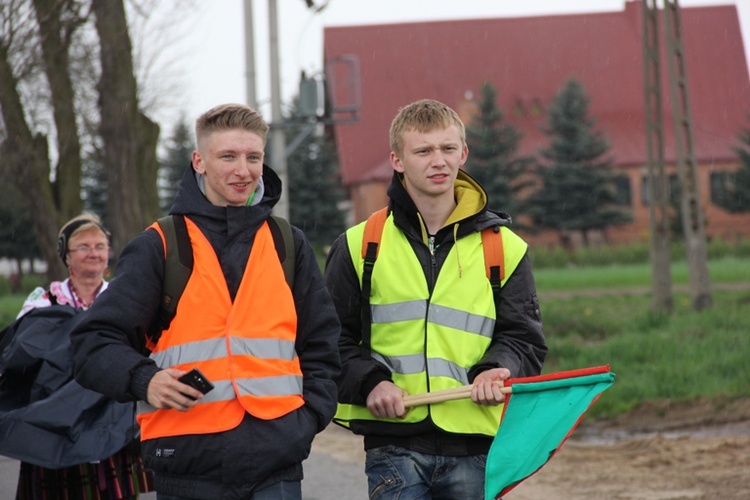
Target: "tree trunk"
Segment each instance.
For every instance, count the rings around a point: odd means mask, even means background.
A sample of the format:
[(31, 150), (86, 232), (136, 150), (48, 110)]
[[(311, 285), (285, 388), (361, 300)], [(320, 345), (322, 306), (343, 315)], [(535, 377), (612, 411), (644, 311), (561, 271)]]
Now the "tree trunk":
[(48, 264), (47, 276), (50, 280), (62, 278), (65, 274), (65, 267), (57, 255), (57, 233), (60, 222), (55, 216), (58, 212), (54, 201), (53, 192), (49, 178), (49, 161), (47, 157), (47, 138), (39, 134), (33, 135), (26, 120), (18, 89), (18, 80), (14, 75), (9, 60), (8, 46), (0, 42), (0, 106), (7, 136), (2, 145), (3, 163), (7, 168), (15, 185), (24, 196), (25, 209), (29, 211), (42, 253)]
[(102, 71), (99, 87), (101, 118), (100, 129), (104, 144), (104, 163), (107, 173), (108, 210), (113, 237), (112, 242), (114, 256), (118, 255), (126, 243), (159, 215), (159, 207), (156, 182), (158, 169), (156, 146), (159, 130), (158, 126), (140, 112), (137, 94), (137, 86), (133, 68), (131, 46), (123, 4), (121, 0), (93, 0), (92, 4), (96, 18), (96, 26), (101, 46), (100, 54)]
[(56, 171), (56, 178), (53, 188), (59, 216), (63, 223), (82, 212), (83, 204), (80, 194), (81, 180), (81, 147), (74, 104), (74, 92), (69, 70), (69, 56), (70, 36), (79, 23), (75, 21), (65, 23), (61, 22), (63, 3), (56, 0), (34, 0), (34, 8), (39, 28), (42, 52), (46, 75), (50, 86), (51, 101), (57, 135), (58, 149), (58, 162)]

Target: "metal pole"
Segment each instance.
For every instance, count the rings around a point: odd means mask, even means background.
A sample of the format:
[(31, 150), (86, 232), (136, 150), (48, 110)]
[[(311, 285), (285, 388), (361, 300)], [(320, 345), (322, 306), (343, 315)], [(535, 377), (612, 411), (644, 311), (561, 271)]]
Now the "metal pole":
[(289, 220), (288, 183), (287, 166), (285, 152), (285, 142), (281, 104), (280, 76), (277, 5), (276, 0), (268, 0), (269, 22), (270, 67), (271, 79), (271, 108), (272, 114), (270, 136), (270, 147), (272, 166), (282, 181), (282, 190), (280, 199), (274, 208), (274, 214)]
[(254, 44), (254, 32), (252, 0), (244, 0), (245, 47), (246, 81), (246, 96), (247, 106), (257, 110), (256, 89), (256, 85), (255, 80), (256, 76), (255, 69)]

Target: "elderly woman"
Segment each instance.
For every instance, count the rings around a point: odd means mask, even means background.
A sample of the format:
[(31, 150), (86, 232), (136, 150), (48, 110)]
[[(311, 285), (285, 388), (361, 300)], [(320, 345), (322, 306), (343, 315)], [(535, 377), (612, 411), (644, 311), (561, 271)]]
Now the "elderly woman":
[(133, 404), (119, 403), (81, 387), (73, 380), (72, 361), (69, 333), (77, 315), (86, 309), (108, 287), (105, 279), (109, 253), (109, 234), (96, 215), (84, 214), (65, 223), (59, 234), (58, 253), (70, 271), (67, 279), (50, 283), (49, 289), (37, 288), (27, 298), (15, 323), (6, 328), (0, 346), (4, 347), (0, 353), (0, 453), (22, 460), (16, 499), (133, 499), (141, 492), (152, 491), (152, 477), (143, 469), (136, 433)]

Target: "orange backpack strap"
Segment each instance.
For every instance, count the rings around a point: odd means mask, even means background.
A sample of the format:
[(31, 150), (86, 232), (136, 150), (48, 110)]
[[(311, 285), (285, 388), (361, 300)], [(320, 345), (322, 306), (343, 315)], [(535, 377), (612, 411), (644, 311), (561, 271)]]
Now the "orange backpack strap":
[(371, 336), (372, 315), (370, 305), (371, 287), (371, 279), (374, 266), (376, 260), (379, 252), (379, 246), (388, 212), (388, 207), (384, 208), (373, 213), (366, 221), (363, 236), (361, 254), (364, 261), (364, 266), (362, 279), (361, 302), (360, 306), (362, 323), (362, 341), (361, 345), (362, 357), (369, 360), (371, 356), (370, 340)]
[(361, 250), (363, 259), (368, 260), (368, 255), (374, 261), (377, 257), (379, 244), (381, 240), (383, 230), (388, 213), (388, 208), (384, 207), (370, 215), (366, 222), (363, 234), (363, 241)]
[(501, 229), (499, 225), (495, 225), (482, 230), (482, 239), (486, 271), (487, 277), (491, 284), (493, 290), (493, 294), (497, 294), (501, 287), (502, 282), (505, 278), (505, 269), (503, 243), (502, 238)]

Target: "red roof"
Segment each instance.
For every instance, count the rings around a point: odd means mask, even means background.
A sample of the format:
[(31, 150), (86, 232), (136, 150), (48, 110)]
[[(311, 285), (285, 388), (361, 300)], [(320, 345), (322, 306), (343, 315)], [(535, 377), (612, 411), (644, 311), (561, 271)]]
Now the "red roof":
[[(361, 109), (358, 122), (334, 125), (344, 184), (349, 185), (369, 180), (390, 178), (388, 131), (390, 123), (399, 108), (420, 98), (435, 98), (461, 111), (472, 93), (476, 98), (484, 81), (491, 81), (498, 91), (498, 103), (507, 121), (523, 131), (522, 153), (534, 153), (548, 142), (541, 129), (546, 123), (543, 111), (570, 76), (582, 81), (590, 100), (589, 112), (612, 145), (611, 152), (617, 164), (646, 164), (644, 97), (640, 2), (626, 2), (624, 11), (539, 17), (486, 19), (326, 28), (324, 34), (325, 60), (354, 55), (359, 59), (361, 86)], [(699, 162), (733, 159), (737, 132), (748, 123), (750, 108), (750, 84), (736, 7), (731, 5), (680, 9), (693, 131), (694, 151)], [(667, 162), (674, 159), (668, 67), (662, 42), (662, 78)], [(339, 79), (334, 101), (345, 104), (344, 83)]]

